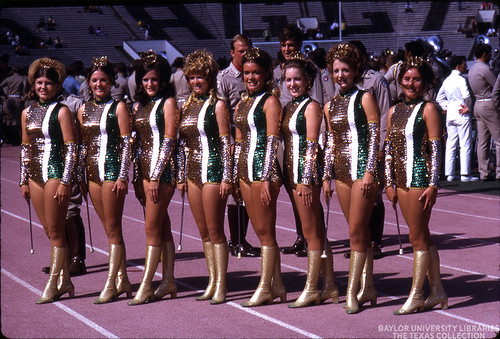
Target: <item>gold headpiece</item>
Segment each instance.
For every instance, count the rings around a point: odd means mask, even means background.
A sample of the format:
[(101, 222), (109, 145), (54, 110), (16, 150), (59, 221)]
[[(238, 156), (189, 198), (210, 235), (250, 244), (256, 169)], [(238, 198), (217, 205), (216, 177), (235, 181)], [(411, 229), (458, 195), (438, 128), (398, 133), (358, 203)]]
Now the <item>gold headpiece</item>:
[(141, 61), (145, 64), (149, 66), (153, 64), (157, 61), (157, 54), (151, 48), (150, 50), (146, 52), (140, 53)]
[(53, 60), (49, 58), (41, 58), (37, 60), (40, 64), (40, 67), (45, 69), (54, 68), (55, 65), (54, 60)]
[(404, 62), (406, 63), (412, 67), (418, 67), (425, 63), (425, 59), (419, 56), (411, 56)]
[(93, 66), (98, 67), (106, 66), (108, 63), (108, 57), (106, 56), (102, 56), (100, 57), (94, 57), (92, 58)]
[(299, 51), (291, 51), (289, 54), (289, 60), (301, 60), (305, 61), (306, 59), (305, 55)]
[(336, 59), (347, 56), (348, 57), (354, 60), (358, 60), (359, 58), (356, 48), (352, 45), (345, 43), (341, 43), (339, 44), (334, 46), (330, 51), (332, 54), (334, 59)]
[(261, 54), (261, 50), (257, 47), (252, 47), (248, 49), (245, 54), (244, 57), (246, 60), (253, 60), (259, 58)]

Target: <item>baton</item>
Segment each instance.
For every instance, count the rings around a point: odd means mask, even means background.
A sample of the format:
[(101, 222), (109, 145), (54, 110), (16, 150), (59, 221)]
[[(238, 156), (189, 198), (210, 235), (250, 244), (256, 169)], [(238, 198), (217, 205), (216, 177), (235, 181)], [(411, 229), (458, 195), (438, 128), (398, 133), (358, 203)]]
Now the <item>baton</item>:
[(182, 201), (181, 216), (180, 235), (179, 243), (178, 247), (178, 251), (182, 251), (182, 240), (183, 228), (184, 214), (185, 200), (185, 196), (186, 192), (184, 191), (182, 195)]
[(327, 236), (329, 220), (330, 203), (330, 199), (329, 199), (326, 201), (327, 205), (327, 211), (325, 227), (324, 242), (324, 247), (323, 252), (321, 256), (321, 258), (327, 258), (326, 252), (327, 240)]
[(89, 206), (88, 202), (88, 198), (86, 196), (85, 198), (86, 204), (87, 216), (88, 230), (89, 234), (90, 248), (90, 252), (93, 253), (94, 251), (92, 239), (91, 229), (90, 220)]
[(396, 218), (397, 228), (398, 232), (399, 246), (399, 253), (401, 256), (404, 252), (403, 248), (402, 247), (401, 235), (400, 230), (399, 219), (398, 215), (397, 208), (395, 205), (394, 207)]
[(29, 218), (30, 236), (30, 243), (31, 247), (30, 250), (30, 254), (34, 254), (33, 241), (33, 236), (32, 221), (31, 204), (29, 199), (27, 200), (29, 212)]
[(241, 211), (240, 211), (242, 204), (240, 200), (238, 200), (237, 203), (237, 216), (238, 220), (237, 224), (238, 230), (238, 248), (237, 246), (238, 256), (237, 254), (238, 259), (241, 259), (242, 258), (241, 249), (241, 226), (242, 226), (241, 221)]

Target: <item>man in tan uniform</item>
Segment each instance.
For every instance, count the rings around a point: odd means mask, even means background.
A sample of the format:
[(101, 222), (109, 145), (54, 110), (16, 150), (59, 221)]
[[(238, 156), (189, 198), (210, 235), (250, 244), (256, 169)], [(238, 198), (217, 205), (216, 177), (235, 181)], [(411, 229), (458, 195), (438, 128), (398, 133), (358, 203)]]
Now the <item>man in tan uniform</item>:
[(490, 153), (490, 140), (493, 138), (496, 150), (496, 170), (495, 178), (500, 181), (500, 111), (495, 108), (492, 93), (496, 78), (488, 64), (491, 58), (491, 54), (492, 46), (485, 44), (480, 44), (475, 47), (474, 52), (476, 60), (470, 69), (468, 78), (470, 86), (476, 99), (474, 106), (474, 113), (477, 123), (477, 153), (478, 157), (480, 180), (486, 181), (491, 179), (489, 171)]
[[(232, 140), (234, 140), (235, 129), (233, 117), (236, 107), (241, 99), (241, 94), (245, 92), (245, 85), (243, 84), (242, 61), (243, 56), (252, 45), (251, 39), (247, 36), (243, 34), (237, 34), (231, 41), (231, 51), (232, 61), (229, 66), (220, 72), (217, 79), (218, 87), (218, 93), (226, 102), (230, 112)], [(231, 254), (252, 257), (260, 256), (258, 250), (249, 244), (245, 239), (248, 227), (249, 218), (244, 205), (237, 205), (231, 195), (228, 200), (228, 221), (230, 233), (230, 240), (229, 245)]]

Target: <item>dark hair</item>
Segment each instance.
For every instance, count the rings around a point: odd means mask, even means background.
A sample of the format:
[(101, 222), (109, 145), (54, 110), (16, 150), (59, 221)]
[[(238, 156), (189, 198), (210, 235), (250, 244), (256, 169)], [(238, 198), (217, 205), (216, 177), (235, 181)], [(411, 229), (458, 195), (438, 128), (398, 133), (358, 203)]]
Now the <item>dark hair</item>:
[[(99, 64), (93, 63), (87, 75), (86, 80), (89, 85), (90, 83), (90, 79), (93, 73), (99, 70), (105, 73), (109, 76), (112, 86), (114, 86), (115, 85), (116, 75), (113, 64), (111, 62), (107, 61), (107, 62), (103, 64)], [(90, 90), (90, 85), (89, 88)]]
[(316, 48), (316, 49), (312, 51), (308, 54), (308, 58), (313, 62), (321, 69), (325, 69), (326, 67), (326, 50), (323, 48)]
[(315, 79), (317, 75), (318, 71), (316, 67), (311, 60), (291, 59), (286, 61), (283, 67), (282, 78), (281, 76), (283, 82), (285, 78), (286, 69), (295, 67), (301, 70), (308, 83), (307, 90), (310, 90), (313, 85)]
[(266, 73), (266, 91), (272, 91), (273, 85), (273, 60), (267, 52), (256, 47), (251, 47), (253, 48), (248, 49), (244, 55), (242, 59), (242, 64), (244, 67), (245, 63), (253, 62), (262, 68), (263, 68)]
[(474, 49), (474, 55), (476, 58), (480, 58), (482, 57), (484, 53), (491, 53), (492, 49), (491, 45), (482, 43), (480, 44), (478, 44)]
[(171, 65), (172, 68), (178, 68), (178, 69), (183, 67), (184, 65), (184, 58), (182, 57), (179, 57), (175, 58)]
[(127, 68), (124, 62), (119, 62), (115, 64), (115, 72), (118, 73), (122, 73), (126, 78), (127, 74)]
[(353, 45), (357, 48), (358, 48), (359, 53), (361, 57), (368, 57), (368, 54), (365, 46), (362, 41), (358, 40), (351, 40), (350, 42), (349, 40), (349, 44)]
[(249, 48), (252, 47), (252, 41), (250, 37), (245, 34), (236, 34), (231, 40), (230, 46), (232, 51), (234, 51), (235, 47), (235, 43), (238, 41), (242, 41), (244, 44), (248, 45)]
[(293, 40), (297, 43), (298, 47), (302, 45), (302, 33), (300, 29), (295, 25), (287, 25), (282, 29), (280, 33), (279, 38), (280, 43), (284, 42), (288, 40)]
[(425, 88), (424, 92), (425, 92), (434, 87), (435, 82), (435, 78), (434, 73), (431, 66), (425, 61), (421, 58), (417, 57), (418, 60), (416, 62), (414, 57), (411, 57), (405, 61), (402, 65), (398, 77), (398, 81), (400, 85), (404, 76), (407, 71), (415, 67), (418, 70), (426, 88)]
[(405, 44), (405, 50), (413, 56), (415, 57), (417, 56), (424, 57), (425, 55), (425, 49), (423, 44), (423, 40), (419, 39), (416, 40), (412, 41), (411, 41)]
[(171, 71), (171, 67), (167, 60), (160, 55), (156, 55), (156, 62), (148, 62), (141, 59), (135, 69), (136, 92), (134, 97), (141, 105), (145, 105), (150, 99), (149, 95), (146, 92), (142, 83), (142, 79), (148, 72), (153, 70), (156, 71), (160, 81), (159, 89), (157, 95), (159, 97), (175, 97), (175, 87), (170, 83)]
[(450, 67), (452, 70), (456, 69), (456, 67), (460, 65), (464, 62), (466, 61), (466, 60), (465, 56), (459, 56), (455, 55), (453, 56), (452, 56), (449, 62)]

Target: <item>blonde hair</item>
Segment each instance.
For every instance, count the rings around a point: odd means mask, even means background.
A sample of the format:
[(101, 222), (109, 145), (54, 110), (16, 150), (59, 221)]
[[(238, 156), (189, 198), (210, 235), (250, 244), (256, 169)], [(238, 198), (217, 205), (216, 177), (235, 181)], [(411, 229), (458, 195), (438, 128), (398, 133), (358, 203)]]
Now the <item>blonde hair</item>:
[[(206, 50), (197, 50), (187, 56), (185, 61), (185, 65), (183, 68), (183, 74), (189, 83), (189, 77), (194, 74), (199, 74), (205, 77), (205, 78), (208, 83), (210, 102), (211, 103), (215, 102), (216, 98), (217, 80), (218, 69), (218, 65), (212, 53)], [(190, 103), (195, 95), (193, 91), (185, 104), (186, 105)]]

